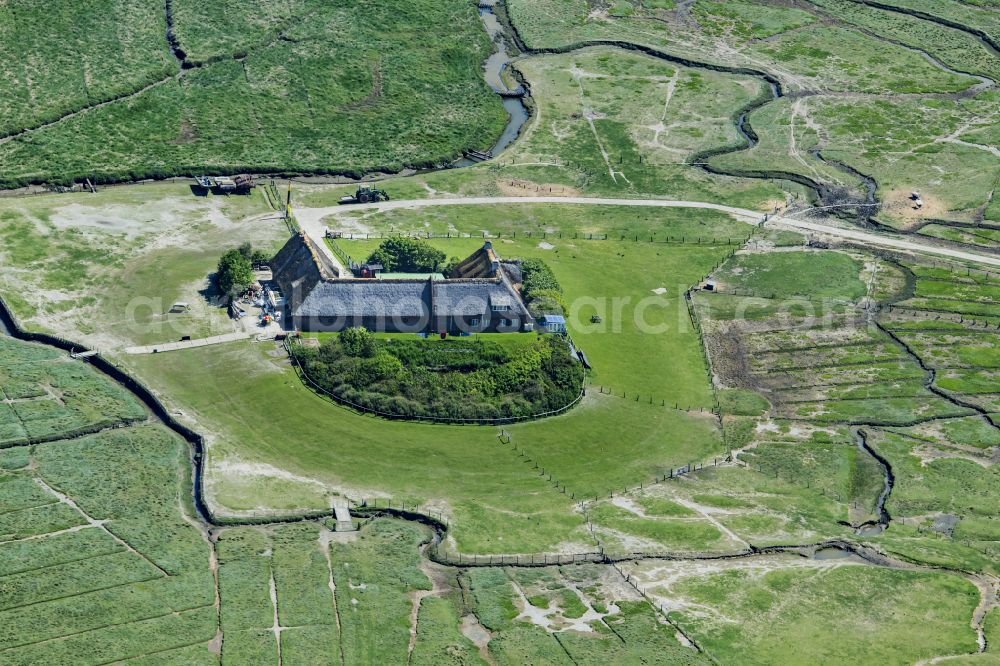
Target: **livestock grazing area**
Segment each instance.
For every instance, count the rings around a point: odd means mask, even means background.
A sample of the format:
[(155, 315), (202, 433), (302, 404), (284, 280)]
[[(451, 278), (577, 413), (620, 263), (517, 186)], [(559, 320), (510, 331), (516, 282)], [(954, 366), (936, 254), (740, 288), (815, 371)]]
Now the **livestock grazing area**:
[(205, 3), (196, 0), (94, 0), (40, 4), (31, 0), (15, 0), (0, 7), (0, 52), (10, 65), (0, 79), (0, 184), (10, 187), (32, 182), (117, 181), (216, 170), (355, 172), (436, 164), (460, 157), (463, 148), (487, 148), (504, 124), (504, 109), (478, 73), (491, 48), (473, 3), (462, 0), (328, 2), (324, 0), (263, 0), (251, 8), (233, 0)]
[[(280, 344), (247, 340), (163, 354), (124, 355), (127, 345), (168, 341), (181, 333), (218, 334), (231, 324), (209, 304), (166, 322), (146, 300), (128, 322), (118, 301), (128, 291), (166, 303), (199, 296), (215, 261), (240, 229), (256, 242), (288, 234), (261, 197), (189, 201), (171, 184), (2, 201), (10, 264), (3, 292), (24, 326), (87, 342), (154, 390), (174, 416), (208, 437), (204, 454), (147, 412), (141, 401), (82, 360), (43, 345), (0, 337), (0, 468), (0, 653), (3, 663), (488, 663), (813, 663), (850, 660), (909, 663), (946, 655), (978, 662), (1000, 638), (995, 601), (998, 503), (995, 354), (999, 313), (992, 311), (1000, 275), (935, 261), (848, 248), (807, 249), (800, 234), (749, 225), (717, 212), (529, 203), (509, 206), (500, 216), (473, 205), (376, 212), (341, 210), (323, 223), (344, 231), (337, 252), (366, 258), (384, 233), (422, 233), (449, 258), (481, 248), (484, 225), (501, 257), (544, 260), (561, 287), (573, 339), (592, 363), (585, 399), (562, 416), (499, 427), (434, 425), (377, 419), (336, 405), (301, 383)], [(93, 270), (67, 270), (66, 255), (81, 248), (103, 259)], [(331, 504), (350, 506), (358, 532), (335, 532)], [(39, 228), (77, 222), (72, 235), (39, 236)], [(129, 226), (142, 218), (158, 220), (155, 232)], [(28, 240), (46, 239), (40, 264)]]
[[(78, 0), (0, 0), (0, 468), (0, 665), (178, 664), (751, 665), (1000, 663), (1000, 138), (1000, 2), (991, 0), (504, 0), (490, 7), (468, 0)], [(418, 237), (453, 265), (489, 243), (501, 260), (521, 261), (522, 296), (532, 313), (565, 313), (567, 339), (532, 331), (441, 339), (394, 333), (304, 333), (279, 341), (252, 316), (232, 318), (215, 273), (223, 254), (247, 245), (270, 257), (298, 232), (344, 267), (368, 259), (387, 237)], [(192, 174), (254, 173), (256, 187), (233, 196), (192, 189)], [(338, 206), (364, 173), (392, 199)]]

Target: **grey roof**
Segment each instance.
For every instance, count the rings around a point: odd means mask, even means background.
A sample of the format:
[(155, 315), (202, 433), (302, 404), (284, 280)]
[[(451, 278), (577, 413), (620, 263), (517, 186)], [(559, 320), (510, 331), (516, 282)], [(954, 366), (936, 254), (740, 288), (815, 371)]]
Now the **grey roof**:
[(505, 260), (501, 262), (501, 267), (508, 279), (514, 284), (521, 284), (523, 281), (521, 266), (520, 261), (515, 261)]
[(398, 316), (402, 317), (423, 316), (427, 313), (429, 298), (429, 282), (421, 280), (359, 280), (327, 280), (317, 285), (294, 310), (293, 314), (299, 316), (322, 317)]
[[(290, 239), (271, 262), (275, 282), (286, 297), (292, 315), (303, 317), (424, 317), (430, 313), (434, 316), (482, 316), (489, 312), (491, 304), (509, 306), (509, 316), (530, 320), (530, 315), (505, 271), (494, 271), (494, 275), (486, 278), (431, 280), (424, 278), (374, 279), (339, 278), (337, 270), (303, 233)], [(488, 243), (470, 258), (469, 265), (484, 268), (485, 258), (491, 266), (497, 259)]]
[(434, 315), (482, 315), (488, 312), (492, 303), (510, 306), (513, 314), (524, 316), (527, 311), (507, 281), (500, 279), (477, 279), (473, 280), (448, 280), (434, 284)]

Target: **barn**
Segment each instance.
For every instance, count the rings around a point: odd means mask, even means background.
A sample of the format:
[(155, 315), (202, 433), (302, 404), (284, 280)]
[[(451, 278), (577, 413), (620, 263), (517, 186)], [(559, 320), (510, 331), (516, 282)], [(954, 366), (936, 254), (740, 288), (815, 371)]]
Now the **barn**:
[(524, 332), (533, 330), (535, 323), (519, 293), (520, 268), (517, 262), (500, 261), (489, 241), (459, 265), (452, 277), (418, 276), (410, 277), (395, 275), (391, 278), (342, 276), (303, 232), (292, 237), (272, 260), (273, 281), (286, 299), (284, 316), (293, 328), (305, 332), (336, 331), (359, 326), (378, 332), (462, 334), (484, 332)]

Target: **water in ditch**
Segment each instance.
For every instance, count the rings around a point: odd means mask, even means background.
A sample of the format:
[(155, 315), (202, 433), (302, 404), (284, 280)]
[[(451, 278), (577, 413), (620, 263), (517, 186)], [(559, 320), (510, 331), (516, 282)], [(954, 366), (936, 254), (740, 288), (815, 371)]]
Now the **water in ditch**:
[(833, 546), (817, 549), (812, 556), (812, 560), (844, 560), (864, 564), (870, 564), (869, 562), (849, 550)]
[[(509, 39), (505, 27), (498, 19), (492, 8), (480, 7), (479, 13), (488, 36), (493, 42), (496, 49), (484, 63), (484, 80), (497, 94), (504, 95), (502, 103), (509, 116), (509, 120), (500, 136), (488, 153), (494, 158), (512, 144), (518, 137), (524, 124), (528, 121), (530, 114), (521, 97), (509, 97), (514, 91), (509, 88), (503, 78), (503, 72), (510, 64), (511, 58), (508, 52)], [(463, 158), (452, 163), (451, 167), (463, 167), (477, 164), (476, 160)]]

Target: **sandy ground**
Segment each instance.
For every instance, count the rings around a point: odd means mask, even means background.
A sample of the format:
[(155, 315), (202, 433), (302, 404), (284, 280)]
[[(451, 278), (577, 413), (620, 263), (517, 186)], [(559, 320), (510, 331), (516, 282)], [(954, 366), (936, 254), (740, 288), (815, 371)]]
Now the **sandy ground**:
[(888, 192), (885, 197), (883, 208), (887, 209), (890, 216), (904, 221), (908, 227), (920, 221), (929, 218), (946, 218), (948, 214), (948, 209), (940, 199), (931, 195), (922, 193), (921, 198), (923, 204), (921, 208), (914, 208), (910, 195), (912, 190), (906, 189), (899, 189)]

